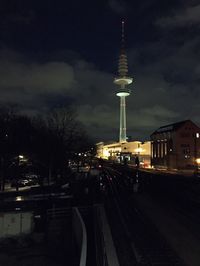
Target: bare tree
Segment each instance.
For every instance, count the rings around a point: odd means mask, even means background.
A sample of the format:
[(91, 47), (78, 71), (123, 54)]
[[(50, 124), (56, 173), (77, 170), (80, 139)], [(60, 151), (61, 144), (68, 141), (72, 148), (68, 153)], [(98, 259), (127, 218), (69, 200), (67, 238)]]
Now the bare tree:
[(39, 119), (39, 124), (41, 128), (40, 139), (43, 135), (43, 141), (41, 138), (40, 141), (40, 150), (42, 149), (39, 155), (43, 154), (43, 158), (45, 162), (48, 166), (48, 180), (52, 179), (52, 174), (58, 172), (63, 176), (67, 167), (69, 159), (73, 157), (75, 153), (88, 149), (88, 145), (91, 145), (91, 142), (85, 131), (83, 126), (77, 119), (77, 115), (75, 111), (71, 108), (58, 108), (53, 110), (43, 117)]

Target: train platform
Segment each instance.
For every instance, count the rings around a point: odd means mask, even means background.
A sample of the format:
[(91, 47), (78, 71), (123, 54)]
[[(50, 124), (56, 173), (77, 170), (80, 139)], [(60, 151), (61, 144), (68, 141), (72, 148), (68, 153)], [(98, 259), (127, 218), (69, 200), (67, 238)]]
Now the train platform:
[(159, 203), (154, 201), (149, 195), (145, 194), (134, 194), (133, 198), (136, 203), (138, 207), (151, 222), (156, 226), (159, 231), (165, 238), (169, 244), (172, 248), (183, 261), (187, 266), (200, 266), (200, 238), (198, 234), (194, 234), (190, 229), (190, 225), (185, 223), (181, 217), (177, 212), (173, 211), (173, 208), (163, 208)]
[[(188, 177), (192, 177), (198, 174), (197, 173), (194, 169), (172, 169), (158, 168), (144, 167), (140, 167), (139, 170), (140, 171), (149, 173), (165, 175), (172, 175)], [(133, 164), (128, 164), (129, 167), (136, 169), (135, 165)]]
[(154, 168), (140, 168), (140, 171), (152, 172), (152, 173), (156, 174), (177, 175), (186, 177), (190, 177), (195, 175), (195, 171), (193, 170), (182, 170), (172, 169), (168, 170), (170, 169)]

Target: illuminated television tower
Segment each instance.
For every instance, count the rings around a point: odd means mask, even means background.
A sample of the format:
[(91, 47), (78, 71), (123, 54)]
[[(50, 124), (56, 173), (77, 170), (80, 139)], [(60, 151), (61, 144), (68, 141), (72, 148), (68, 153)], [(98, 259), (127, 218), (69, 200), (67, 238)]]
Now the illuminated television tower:
[(122, 143), (127, 141), (126, 138), (126, 97), (130, 95), (130, 90), (127, 89), (126, 86), (132, 83), (133, 79), (127, 75), (128, 73), (128, 66), (127, 57), (125, 51), (124, 31), (124, 20), (122, 20), (122, 33), (121, 48), (121, 52), (119, 58), (118, 71), (118, 75), (119, 76), (114, 79), (114, 83), (120, 87), (118, 92), (116, 95), (121, 98), (120, 99), (120, 125), (119, 142)]

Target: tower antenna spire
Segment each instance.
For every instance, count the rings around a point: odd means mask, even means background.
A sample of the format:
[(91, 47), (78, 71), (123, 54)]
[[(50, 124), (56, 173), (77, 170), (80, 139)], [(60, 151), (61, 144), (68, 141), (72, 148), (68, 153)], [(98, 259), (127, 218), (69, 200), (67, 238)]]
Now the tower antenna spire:
[(125, 48), (125, 38), (124, 29), (125, 23), (124, 19), (122, 19), (121, 24), (121, 44), (122, 48), (121, 46), (122, 50), (123, 52)]

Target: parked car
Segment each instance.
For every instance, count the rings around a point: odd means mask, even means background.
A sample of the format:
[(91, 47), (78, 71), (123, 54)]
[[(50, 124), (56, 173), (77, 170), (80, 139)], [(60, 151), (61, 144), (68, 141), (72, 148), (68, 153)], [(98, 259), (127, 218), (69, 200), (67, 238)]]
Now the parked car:
[(26, 185), (32, 186), (33, 185), (37, 185), (38, 184), (38, 180), (35, 178), (29, 178), (28, 180), (28, 184)]
[(25, 174), (24, 177), (24, 178), (28, 180), (28, 184), (26, 185), (32, 186), (33, 185), (37, 185), (39, 182), (39, 176), (35, 174), (33, 174), (27, 173), (29, 174)]
[(11, 183), (11, 187), (18, 187), (16, 186), (20, 187), (24, 187), (28, 185), (28, 180), (26, 179), (20, 179), (22, 178), (18, 179), (16, 178), (12, 180)]

